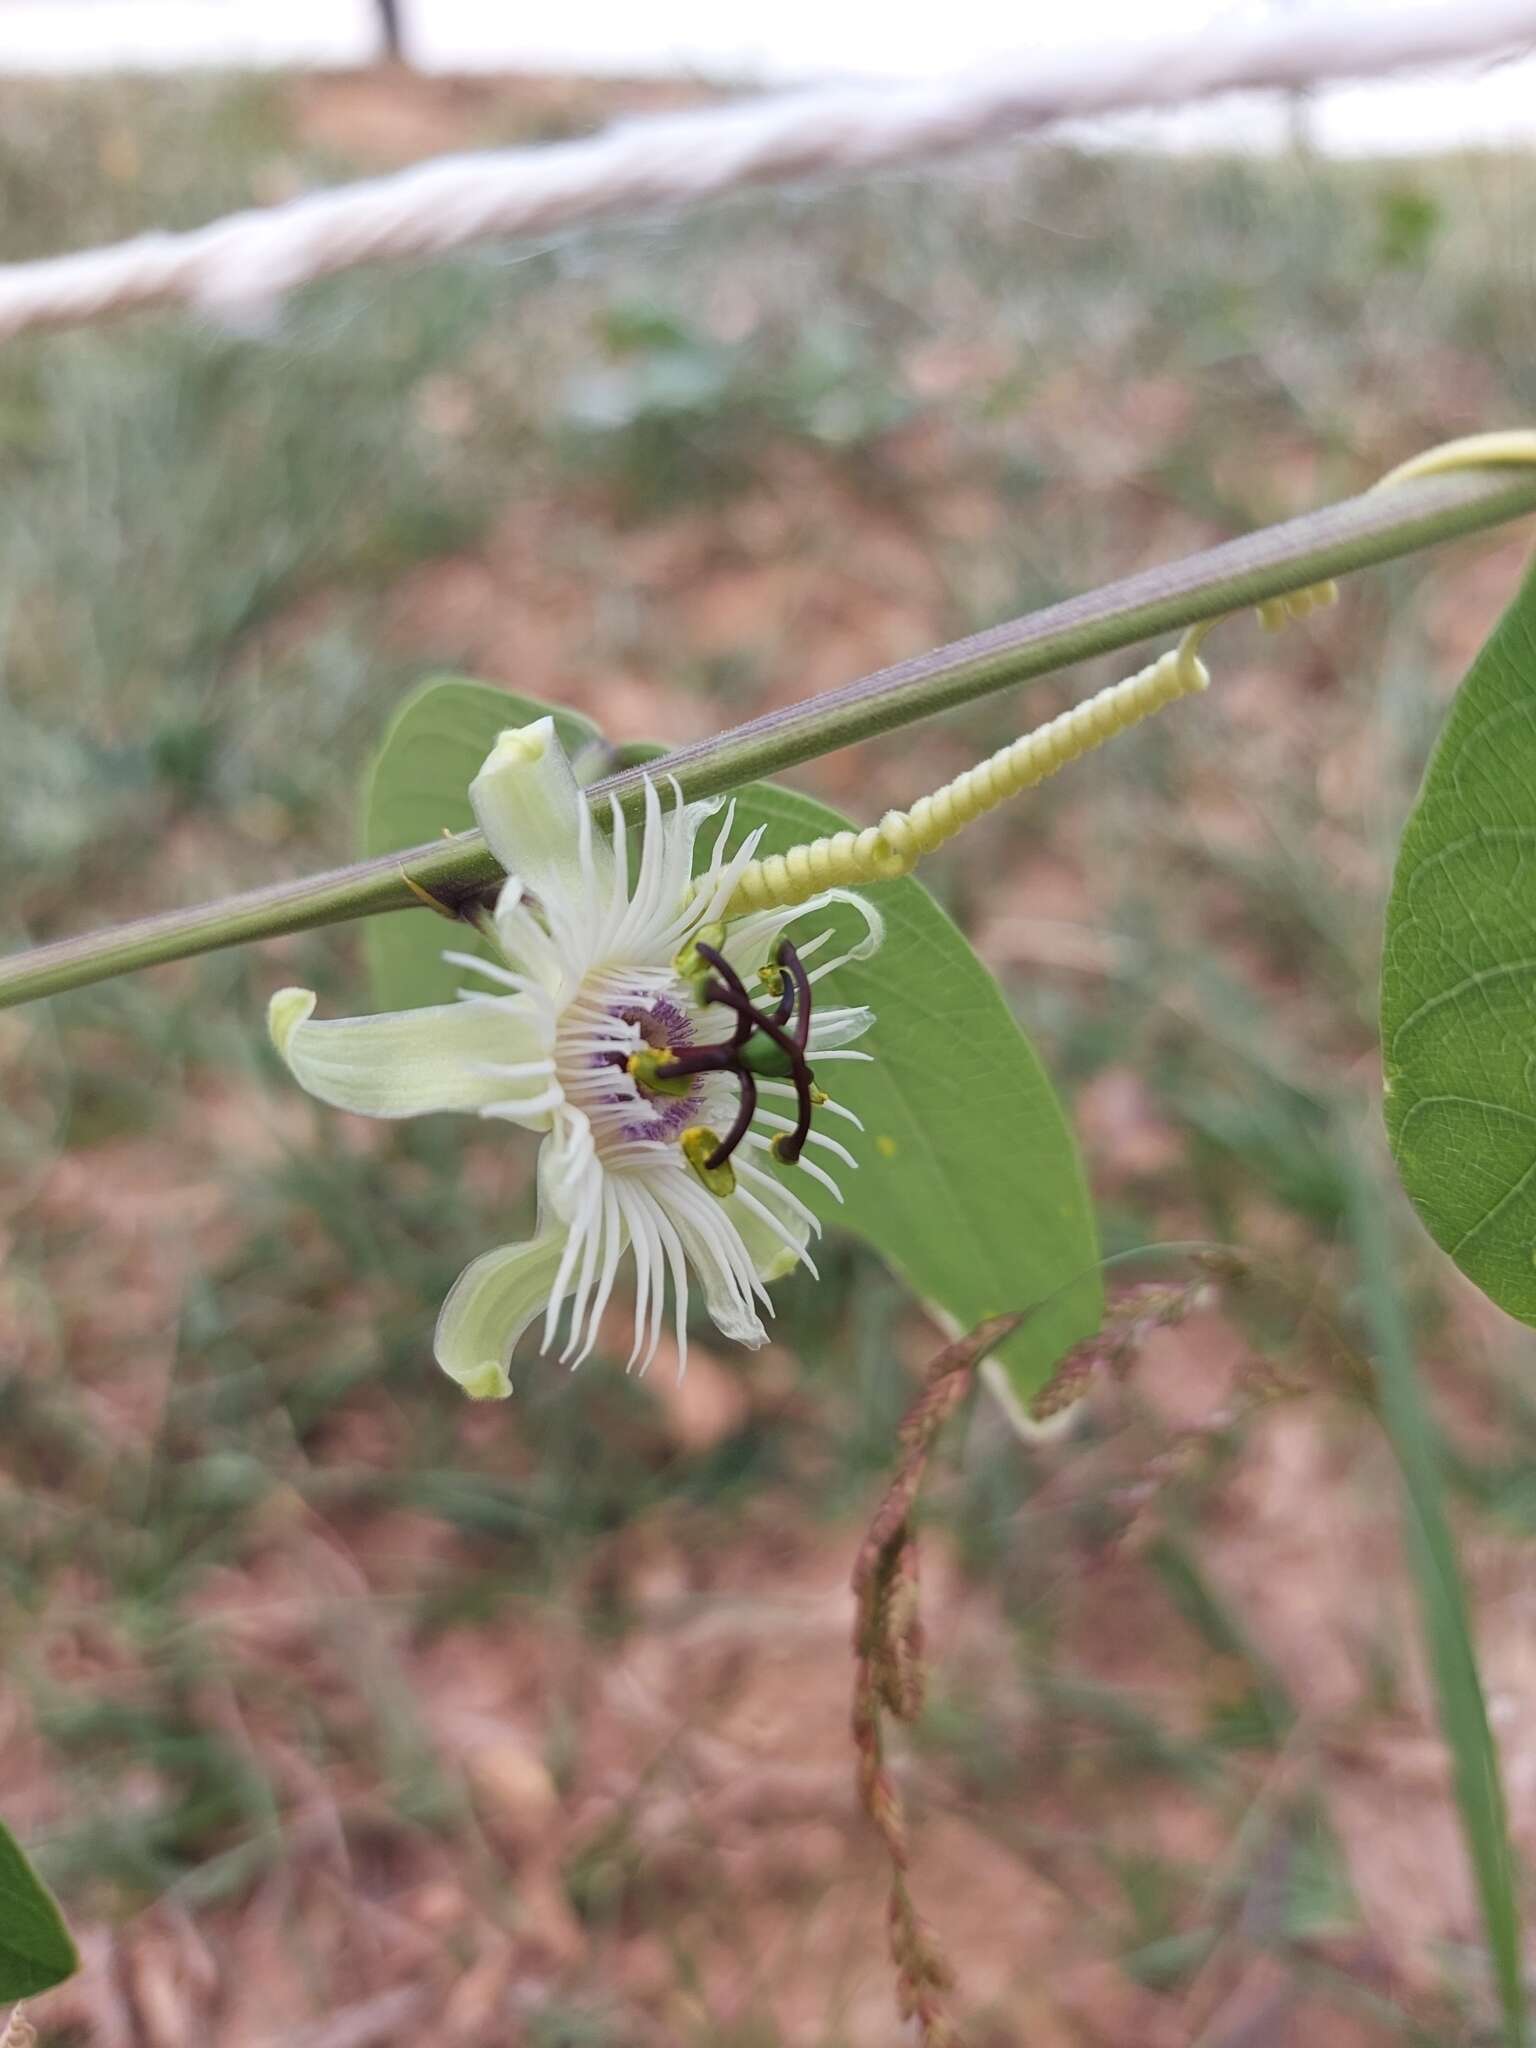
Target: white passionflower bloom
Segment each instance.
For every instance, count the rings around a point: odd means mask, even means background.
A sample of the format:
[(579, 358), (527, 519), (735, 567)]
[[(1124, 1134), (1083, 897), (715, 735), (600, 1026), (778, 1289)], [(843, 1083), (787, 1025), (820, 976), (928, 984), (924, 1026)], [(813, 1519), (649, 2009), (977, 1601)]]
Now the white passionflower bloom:
[[(765, 1341), (766, 1283), (805, 1263), (817, 1220), (790, 1183), (802, 1171), (838, 1191), (810, 1150), (855, 1165), (846, 1148), (810, 1124), (815, 1107), (855, 1119), (815, 1087), (811, 1067), (868, 1056), (848, 1049), (873, 1020), (867, 1010), (813, 1004), (812, 985), (880, 943), (880, 921), (863, 900), (831, 891), (798, 907), (721, 920), (759, 835), (726, 856), (733, 818), (727, 811), (698, 877), (694, 875), (695, 838), (720, 801), (665, 805), (648, 780), (637, 852), (616, 802), (609, 834), (598, 829), (549, 718), (503, 733), (469, 790), (476, 817), (508, 877), (484, 926), (503, 959), (446, 954), (489, 987), (461, 991), (458, 1003), (352, 1020), (315, 1021), (313, 992), (290, 987), (272, 997), (268, 1024), (275, 1044), (301, 1085), (329, 1105), (387, 1119), (458, 1109), (542, 1132), (537, 1234), (472, 1261), (445, 1300), (434, 1339), (438, 1363), (474, 1397), (504, 1397), (517, 1340), (542, 1315), (541, 1349), (575, 1365), (590, 1353), (627, 1255), (635, 1262), (633, 1365), (648, 1363), (658, 1344), (669, 1275), (679, 1352), (684, 1353), (691, 1276), (722, 1334), (750, 1346)], [(784, 930), (836, 897), (858, 905), (866, 931), (852, 954), (820, 960), (828, 931), (796, 949)]]

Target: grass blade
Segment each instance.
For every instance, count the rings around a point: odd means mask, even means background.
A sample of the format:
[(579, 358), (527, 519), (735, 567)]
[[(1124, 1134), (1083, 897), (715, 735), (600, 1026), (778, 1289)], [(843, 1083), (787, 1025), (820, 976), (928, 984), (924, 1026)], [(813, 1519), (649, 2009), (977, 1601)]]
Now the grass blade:
[(1350, 1216), (1360, 1263), (1363, 1304), (1373, 1348), (1379, 1413), (1398, 1463), (1403, 1485), (1405, 1539), (1432, 1670), (1442, 1731), (1452, 1758), (1455, 1791), (1465, 1843), (1474, 1874), (1504, 2022), (1504, 2038), (1512, 2048), (1527, 2048), (1529, 2033), (1521, 1959), (1521, 1916), (1503, 1786), (1475, 1653), (1464, 1585), (1445, 1508), (1437, 1434), (1421, 1394), (1406, 1316), (1392, 1272), (1390, 1244), (1380, 1194), (1355, 1167), (1350, 1174)]

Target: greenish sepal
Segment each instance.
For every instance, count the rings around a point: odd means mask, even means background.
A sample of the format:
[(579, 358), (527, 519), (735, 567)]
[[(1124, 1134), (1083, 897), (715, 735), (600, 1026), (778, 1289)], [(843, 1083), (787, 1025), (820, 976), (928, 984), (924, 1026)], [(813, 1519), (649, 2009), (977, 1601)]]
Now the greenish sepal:
[(506, 1366), (498, 1360), (486, 1360), (475, 1368), (457, 1375), (460, 1386), (470, 1398), (477, 1401), (505, 1399), (512, 1393), (512, 1383)]

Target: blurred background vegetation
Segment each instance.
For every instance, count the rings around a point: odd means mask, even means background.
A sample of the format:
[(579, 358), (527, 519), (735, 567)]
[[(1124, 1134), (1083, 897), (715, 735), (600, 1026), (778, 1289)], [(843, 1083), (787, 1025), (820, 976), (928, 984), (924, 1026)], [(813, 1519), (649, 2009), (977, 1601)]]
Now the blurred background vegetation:
[[(509, 1405), (465, 1405), (430, 1365), (435, 1306), (467, 1255), (523, 1227), (527, 1152), (447, 1120), (385, 1131), (316, 1110), (277, 1074), (261, 1029), (266, 994), (292, 978), (364, 1007), (355, 930), (195, 961), (0, 1017), (0, 1810), (39, 1856), (85, 1942), (86, 1972), (35, 2011), (48, 2043), (587, 2048), (859, 2048), (893, 2038), (879, 1863), (854, 1807), (847, 1729), (847, 1566), (935, 1331), (876, 1262), (846, 1243), (781, 1293), (776, 1346), (752, 1357), (703, 1344), (685, 1379), (527, 1365)], [(1531, 418), (1536, 171), (1499, 156), (1388, 165), (1026, 152), (843, 190), (737, 200), (689, 221), (332, 282), (234, 333), (169, 315), (0, 351), (0, 925), (15, 945), (350, 857), (358, 773), (405, 685), (453, 669), (580, 706), (619, 740), (691, 737), (1033, 606), (1351, 491), (1433, 439)], [(1332, 1393), (1245, 1412), (1254, 1331), (1215, 1307), (1156, 1342), (1131, 1388), (1099, 1391), (1069, 1441), (1024, 1446), (983, 1403), (931, 1485), (925, 1540), (934, 1697), (902, 1768), (914, 1812), (914, 1883), (956, 1956), (972, 2043), (1367, 2044), (1493, 2039), (1488, 1971), (1419, 1660), (1389, 1457), (1370, 1419)], [(1112, 1252), (1196, 1237), (1242, 1244), (1348, 1317), (1357, 1286), (1350, 1189), (1372, 1177), (1440, 1418), (1518, 1841), (1536, 1849), (1533, 1339), (1475, 1298), (1403, 1216), (1379, 1134), (1374, 1016), (1380, 918), (1395, 840), (1451, 689), (1518, 577), (1525, 539), (1505, 534), (1360, 578), (1337, 609), (1271, 643), (1241, 621), (1216, 642), (1217, 688), (970, 835), (930, 876), (1001, 979), (1070, 1101)], [(0, 86), (0, 254), (9, 260), (206, 217), (447, 148), (581, 130), (661, 89), (344, 77), (299, 81)], [(806, 786), (869, 819), (1118, 670), (1106, 666), (816, 765)]]

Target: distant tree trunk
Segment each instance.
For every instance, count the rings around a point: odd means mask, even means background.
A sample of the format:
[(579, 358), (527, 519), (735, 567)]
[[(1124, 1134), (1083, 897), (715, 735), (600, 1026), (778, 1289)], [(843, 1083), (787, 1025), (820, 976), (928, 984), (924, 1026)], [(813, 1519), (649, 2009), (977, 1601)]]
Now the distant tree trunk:
[(402, 0), (377, 0), (383, 47), (383, 55), (388, 62), (400, 62), (404, 60), (404, 46), (402, 16)]

